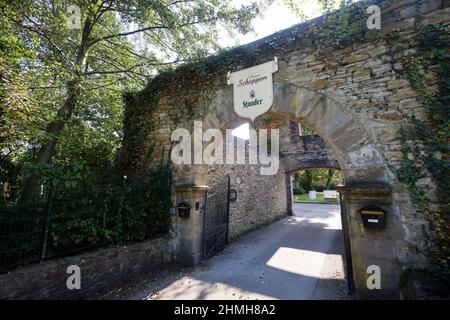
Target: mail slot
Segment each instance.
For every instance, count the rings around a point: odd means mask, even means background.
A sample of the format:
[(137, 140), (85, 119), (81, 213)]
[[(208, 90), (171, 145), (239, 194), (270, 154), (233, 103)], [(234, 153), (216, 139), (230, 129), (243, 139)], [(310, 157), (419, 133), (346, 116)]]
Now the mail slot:
[(386, 215), (385, 211), (378, 207), (374, 206), (368, 206), (361, 209), (360, 212), (364, 227), (366, 228), (373, 229), (383, 229), (385, 226), (385, 215)]
[(179, 203), (177, 207), (178, 215), (179, 217), (184, 218), (189, 218), (190, 216), (190, 210), (191, 208), (189, 203), (185, 201), (183, 201)]

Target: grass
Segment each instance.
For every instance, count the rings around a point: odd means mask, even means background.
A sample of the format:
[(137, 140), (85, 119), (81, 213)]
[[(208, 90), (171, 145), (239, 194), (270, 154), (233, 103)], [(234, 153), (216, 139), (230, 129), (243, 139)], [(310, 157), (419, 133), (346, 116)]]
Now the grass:
[(321, 192), (317, 192), (316, 195), (316, 200), (310, 200), (309, 198), (309, 194), (307, 193), (300, 195), (294, 195), (294, 203), (305, 203), (324, 204), (335, 204), (339, 203), (339, 198), (337, 202), (333, 203), (327, 202), (324, 200), (323, 193)]

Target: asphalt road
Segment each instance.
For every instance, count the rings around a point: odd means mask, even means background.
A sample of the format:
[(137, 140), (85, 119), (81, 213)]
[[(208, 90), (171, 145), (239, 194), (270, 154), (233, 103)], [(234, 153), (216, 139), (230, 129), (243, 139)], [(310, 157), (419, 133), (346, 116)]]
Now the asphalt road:
[(338, 205), (294, 204), (294, 216), (288, 217), (262, 229), (246, 234), (240, 239), (229, 244), (225, 249), (196, 268), (181, 272), (174, 270), (161, 277), (157, 276), (145, 283), (144, 279), (135, 289), (122, 290), (127, 296), (114, 292), (105, 298), (146, 299), (254, 299), (346, 299), (346, 286), (343, 263), (344, 251), (340, 219), (340, 210)]

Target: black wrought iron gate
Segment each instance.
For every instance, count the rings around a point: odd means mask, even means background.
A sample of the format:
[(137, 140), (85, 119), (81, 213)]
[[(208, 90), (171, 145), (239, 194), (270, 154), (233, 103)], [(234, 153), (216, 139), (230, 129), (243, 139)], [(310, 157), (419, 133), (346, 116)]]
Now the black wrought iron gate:
[(230, 176), (226, 176), (211, 190), (206, 193), (204, 212), (203, 237), (203, 259), (207, 259), (213, 255), (219, 250), (224, 247), (228, 240), (229, 205)]

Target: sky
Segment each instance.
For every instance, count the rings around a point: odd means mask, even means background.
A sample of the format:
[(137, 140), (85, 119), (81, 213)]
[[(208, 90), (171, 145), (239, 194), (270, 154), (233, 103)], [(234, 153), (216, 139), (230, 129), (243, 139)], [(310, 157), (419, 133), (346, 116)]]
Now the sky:
[(242, 139), (247, 140), (249, 139), (249, 124), (247, 123), (245, 123), (236, 128), (232, 131), (232, 135)]
[[(290, 27), (301, 22), (299, 18), (293, 14), (283, 2), (282, 0), (275, 0), (271, 6), (264, 12), (262, 17), (258, 18), (253, 21), (254, 32), (249, 33), (245, 35), (239, 35), (234, 38), (229, 37), (225, 31), (221, 37), (221, 42), (225, 46), (232, 46), (238, 44), (246, 44), (270, 35), (276, 32)], [(312, 18), (319, 16), (320, 14), (319, 8), (316, 0), (303, 0), (303, 4), (301, 7), (307, 17)], [(234, 0), (232, 3), (238, 6), (248, 1), (242, 0)]]

